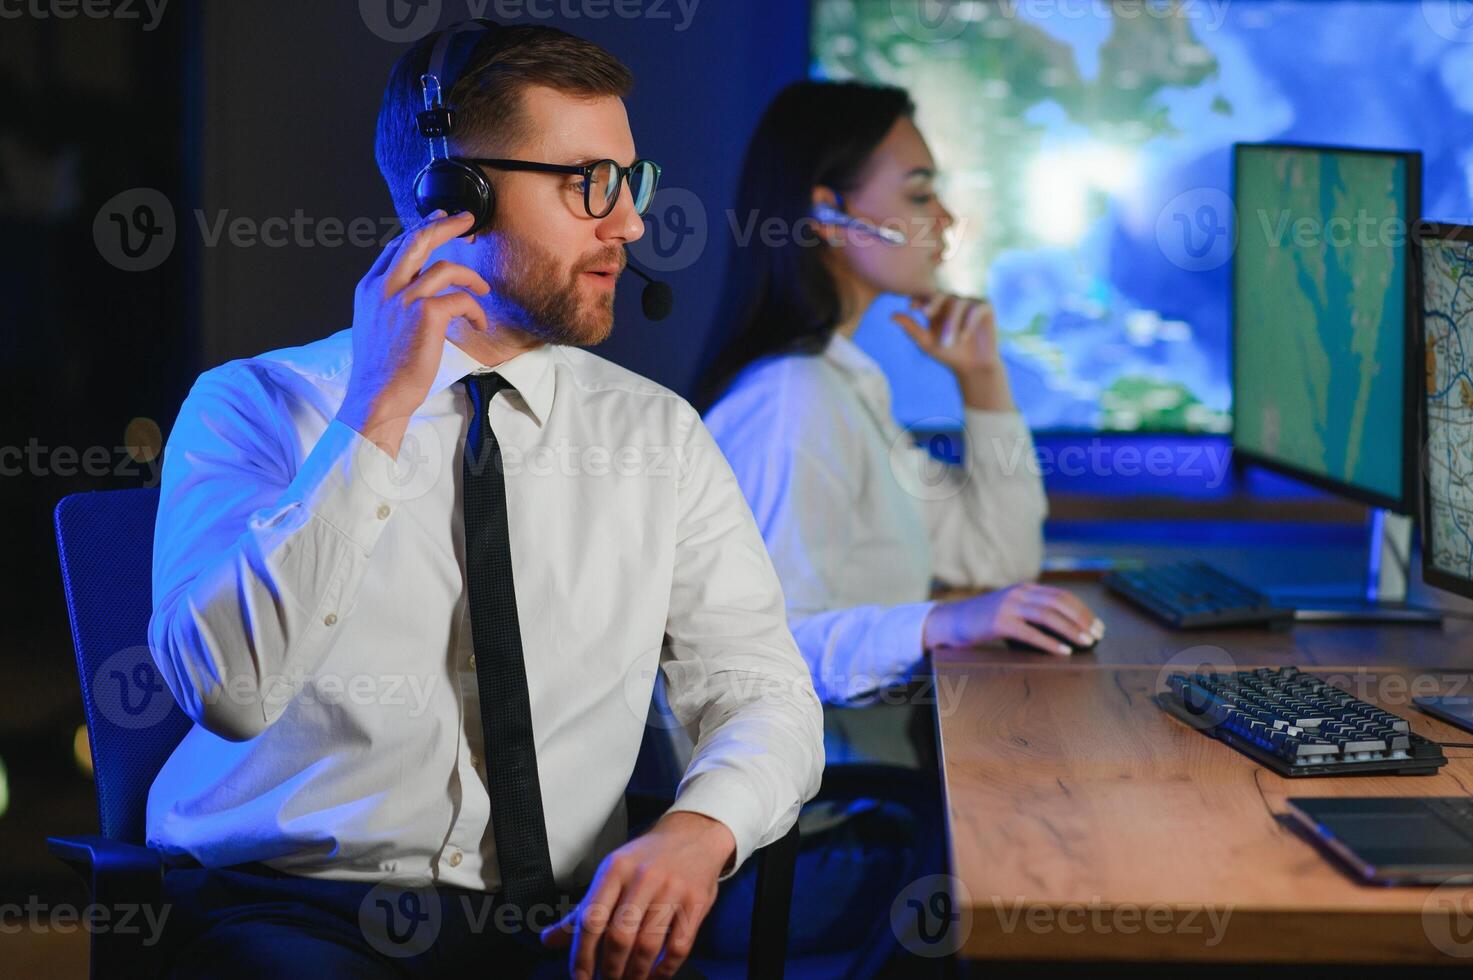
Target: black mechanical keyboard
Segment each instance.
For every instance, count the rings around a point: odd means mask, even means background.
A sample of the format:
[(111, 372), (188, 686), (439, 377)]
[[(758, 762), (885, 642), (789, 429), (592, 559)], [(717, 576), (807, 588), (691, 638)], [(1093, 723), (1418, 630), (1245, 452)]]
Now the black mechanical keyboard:
[(1264, 595), (1202, 561), (1183, 561), (1135, 569), (1110, 572), (1102, 578), (1107, 588), (1138, 606), (1170, 627), (1178, 629), (1197, 629), (1249, 625), (1283, 625), (1292, 620), (1294, 610), (1277, 605)]
[(1174, 716), (1233, 747), (1281, 775), (1291, 777), (1376, 773), (1433, 774), (1447, 761), (1439, 744), (1413, 733), (1407, 721), (1295, 667), (1234, 672), (1176, 673), (1168, 675), (1166, 689), (1157, 694), (1158, 703)]

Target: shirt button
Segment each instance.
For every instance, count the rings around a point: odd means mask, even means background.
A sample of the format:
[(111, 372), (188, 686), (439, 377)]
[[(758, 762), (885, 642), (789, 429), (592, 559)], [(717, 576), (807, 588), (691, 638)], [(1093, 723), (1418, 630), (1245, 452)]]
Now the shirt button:
[(476, 667), (476, 659), (473, 653), (468, 657), (468, 664), (470, 668), (474, 670)]
[(469, 758), (470, 765), (474, 768), (478, 768), (480, 765), (480, 761), (479, 757), (475, 755), (471, 755)]
[(377, 516), (380, 520), (387, 519), (390, 513), (390, 507), (386, 504), (380, 504), (377, 510)]
[(458, 850), (452, 853), (449, 859), (450, 866), (455, 867), (459, 866), (463, 857), (462, 853)]
[(324, 624), (328, 626), (334, 625), (337, 621), (337, 617), (335, 613), (328, 613), (324, 619)]

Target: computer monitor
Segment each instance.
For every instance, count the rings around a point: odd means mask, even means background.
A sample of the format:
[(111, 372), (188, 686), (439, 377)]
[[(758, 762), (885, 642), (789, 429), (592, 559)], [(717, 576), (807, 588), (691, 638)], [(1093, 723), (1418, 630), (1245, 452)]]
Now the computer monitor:
[(1420, 457), (1423, 483), (1423, 578), (1427, 583), (1473, 599), (1473, 227), (1429, 223), (1418, 234), (1420, 360), (1425, 366), (1421, 400), (1424, 447)]
[(1408, 452), (1416, 443), (1412, 349), (1417, 295), (1410, 240), (1412, 227), (1420, 218), (1421, 157), (1419, 153), (1283, 144), (1235, 144), (1234, 149), (1234, 200), (1237, 220), (1232, 287), (1234, 452), (1239, 458), (1281, 472), (1361, 502), (1407, 514), (1415, 510), (1416, 480)]

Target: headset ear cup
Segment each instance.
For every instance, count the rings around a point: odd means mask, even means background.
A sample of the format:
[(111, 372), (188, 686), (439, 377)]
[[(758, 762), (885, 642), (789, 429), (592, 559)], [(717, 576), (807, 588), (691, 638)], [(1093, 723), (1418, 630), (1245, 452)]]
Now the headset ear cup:
[(413, 190), (418, 212), (422, 218), (437, 210), (444, 210), (447, 214), (470, 212), (475, 218), (473, 226), (463, 237), (474, 234), (488, 227), (494, 215), (495, 205), (495, 192), (486, 174), (479, 168), (452, 158), (435, 160), (422, 169), (415, 179)]

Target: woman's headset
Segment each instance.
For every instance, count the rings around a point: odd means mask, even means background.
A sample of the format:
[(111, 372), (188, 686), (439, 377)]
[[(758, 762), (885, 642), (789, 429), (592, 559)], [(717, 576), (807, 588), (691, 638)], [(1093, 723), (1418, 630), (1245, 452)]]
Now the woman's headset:
[(477, 19), (456, 24), (442, 32), (431, 52), (426, 73), (420, 79), (425, 108), (416, 115), (419, 132), (429, 143), (431, 161), (414, 177), (413, 190), (417, 211), (422, 218), (437, 210), (443, 210), (448, 214), (467, 211), (475, 217), (473, 225), (462, 238), (472, 235), (488, 226), (495, 212), (495, 191), (486, 173), (477, 166), (452, 158), (448, 151), (448, 140), (455, 130), (455, 108), (445, 101), (480, 44), (498, 30), (500, 25), (487, 19)]

